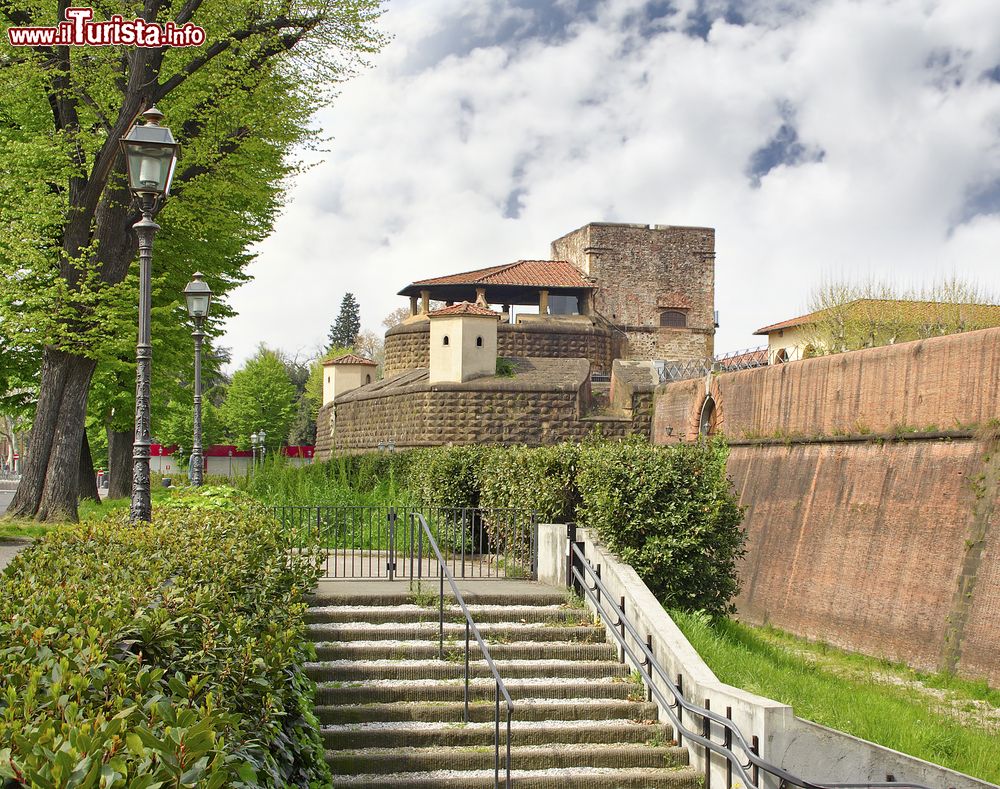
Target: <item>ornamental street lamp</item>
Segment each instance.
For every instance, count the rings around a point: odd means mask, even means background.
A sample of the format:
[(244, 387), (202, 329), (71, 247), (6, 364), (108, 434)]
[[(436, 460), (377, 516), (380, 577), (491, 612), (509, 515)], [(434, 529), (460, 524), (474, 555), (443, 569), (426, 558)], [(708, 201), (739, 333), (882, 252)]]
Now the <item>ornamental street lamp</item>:
[(203, 481), (202, 436), (202, 419), (201, 350), (204, 337), (203, 324), (209, 313), (212, 299), (212, 292), (208, 284), (203, 281), (203, 274), (197, 271), (193, 276), (193, 281), (186, 286), (184, 292), (188, 313), (194, 322), (195, 328), (193, 332), (195, 355), (194, 384), (193, 446), (190, 470), (191, 486), (200, 487)]
[(135, 435), (133, 447), (133, 475), (130, 514), (131, 522), (151, 522), (150, 476), (150, 398), (151, 352), (150, 320), (151, 314), (151, 267), (153, 238), (159, 227), (153, 220), (153, 215), (168, 193), (176, 162), (179, 147), (168, 128), (158, 125), (164, 116), (157, 108), (151, 107), (143, 115), (145, 125), (136, 125), (119, 141), (127, 163), (129, 187), (138, 202), (143, 217), (133, 226), (137, 233), (139, 249), (139, 316), (138, 320)]
[(255, 471), (257, 460), (257, 446), (258, 438), (257, 433), (253, 433), (250, 435), (252, 454), (252, 467)]

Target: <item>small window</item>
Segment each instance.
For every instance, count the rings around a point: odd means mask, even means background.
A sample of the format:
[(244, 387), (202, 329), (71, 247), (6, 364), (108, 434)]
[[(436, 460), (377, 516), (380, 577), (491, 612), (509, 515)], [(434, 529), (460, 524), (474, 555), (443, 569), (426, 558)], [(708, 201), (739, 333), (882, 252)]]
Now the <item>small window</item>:
[(449, 338), (446, 334), (443, 338), (443, 345), (448, 347), (449, 343)]
[(327, 378), (327, 383), (329, 383), (331, 382), (331, 378), (329, 375)]
[(679, 310), (666, 310), (660, 313), (660, 326), (672, 328), (686, 328), (686, 313)]
[(482, 347), (483, 345), (483, 339), (480, 335), (479, 337), (478, 335), (476, 343), (477, 347)]
[(369, 373), (367, 376), (366, 374), (366, 384), (371, 384), (372, 381), (371, 376)]

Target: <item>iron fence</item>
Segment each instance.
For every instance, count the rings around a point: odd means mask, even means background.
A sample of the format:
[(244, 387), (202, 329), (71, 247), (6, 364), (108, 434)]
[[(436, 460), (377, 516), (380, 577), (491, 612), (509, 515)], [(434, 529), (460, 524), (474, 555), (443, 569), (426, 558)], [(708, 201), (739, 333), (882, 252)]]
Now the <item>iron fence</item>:
[(319, 546), (324, 555), (324, 578), (351, 578), (416, 579), (436, 577), (439, 568), (416, 518), (423, 516), (451, 572), (459, 578), (537, 578), (537, 514), (528, 510), (397, 506), (280, 505), (271, 508), (275, 517), (292, 536), (298, 548)]

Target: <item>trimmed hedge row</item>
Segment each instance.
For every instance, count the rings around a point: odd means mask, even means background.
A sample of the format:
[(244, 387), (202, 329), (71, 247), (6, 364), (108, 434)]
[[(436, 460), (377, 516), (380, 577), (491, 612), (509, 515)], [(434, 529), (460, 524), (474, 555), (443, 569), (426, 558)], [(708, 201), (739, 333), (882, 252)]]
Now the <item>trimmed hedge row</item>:
[[(416, 502), (435, 507), (519, 508), (535, 510), (542, 522), (576, 521), (596, 529), (610, 549), (633, 565), (664, 605), (685, 610), (700, 610), (714, 616), (731, 612), (739, 585), (735, 566), (743, 553), (742, 513), (726, 477), (725, 465), (728, 449), (722, 438), (661, 448), (636, 437), (622, 442), (597, 440), (533, 448), (521, 446), (457, 446), (347, 456), (307, 469), (276, 469), (258, 474), (256, 485), (267, 490), (273, 503), (323, 503), (337, 503), (347, 489), (364, 498), (375, 491), (398, 496), (379, 502), (386, 505)], [(306, 478), (314, 480), (306, 502), (298, 495)]]
[(329, 785), (331, 779), (312, 706), (313, 685), (302, 668), (313, 652), (306, 639), (304, 594), (319, 576), (317, 557), (290, 554), (289, 545), (259, 509), (218, 501), (219, 491), (208, 491), (204, 507), (157, 507), (154, 524), (131, 526), (123, 516), (55, 532), (20, 554), (0, 579), (0, 784), (63, 787), (256, 787)]

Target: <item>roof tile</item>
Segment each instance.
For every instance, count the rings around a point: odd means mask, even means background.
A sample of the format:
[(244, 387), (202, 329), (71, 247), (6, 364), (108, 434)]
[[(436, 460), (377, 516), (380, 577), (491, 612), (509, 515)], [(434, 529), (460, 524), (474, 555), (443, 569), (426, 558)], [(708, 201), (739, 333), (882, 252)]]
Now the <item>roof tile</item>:
[(454, 305), (429, 312), (430, 317), (444, 317), (458, 315), (469, 315), (473, 316), (498, 318), (501, 316), (497, 312), (466, 301)]
[(352, 353), (348, 353), (337, 357), (323, 360), (323, 366), (335, 364), (347, 364), (358, 365), (377, 366), (376, 362), (356, 354)]
[(586, 280), (578, 269), (567, 261), (535, 260), (521, 260), (513, 263), (435, 278), (416, 281), (413, 286), (457, 285), (511, 285), (531, 287), (564, 287), (593, 289), (594, 285)]

